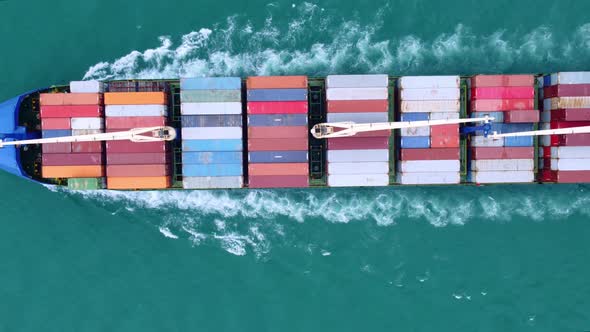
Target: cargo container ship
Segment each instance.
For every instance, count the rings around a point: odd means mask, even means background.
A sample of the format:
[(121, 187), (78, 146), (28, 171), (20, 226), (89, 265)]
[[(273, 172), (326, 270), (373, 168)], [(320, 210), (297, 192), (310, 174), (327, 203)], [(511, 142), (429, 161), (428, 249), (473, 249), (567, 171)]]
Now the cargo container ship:
[[(78, 190), (108, 189), (121, 190), (277, 188), (512, 183), (590, 183), (590, 130), (585, 126), (590, 126), (590, 72), (563, 72), (546, 75), (402, 76), (379, 75), (331, 75), (324, 78), (309, 78), (305, 76), (209, 77), (155, 80), (78, 81), (28, 92), (0, 104), (0, 170), (40, 183), (65, 186)], [(133, 131), (138, 128), (169, 128), (178, 134), (175, 139), (140, 142), (129, 139), (102, 139), (96, 138)], [(317, 138), (312, 129), (326, 124), (363, 124), (376, 127), (344, 137)], [(426, 121), (439, 124), (414, 127), (377, 127), (387, 123), (417, 123)], [(458, 123), (464, 119), (493, 117), (493, 124)], [(58, 139), (95, 136), (93, 141)], [(42, 144), (23, 144), (36, 139), (53, 142)], [(547, 135), (531, 134), (542, 129)], [(496, 133), (494, 138), (488, 136), (488, 131)]]

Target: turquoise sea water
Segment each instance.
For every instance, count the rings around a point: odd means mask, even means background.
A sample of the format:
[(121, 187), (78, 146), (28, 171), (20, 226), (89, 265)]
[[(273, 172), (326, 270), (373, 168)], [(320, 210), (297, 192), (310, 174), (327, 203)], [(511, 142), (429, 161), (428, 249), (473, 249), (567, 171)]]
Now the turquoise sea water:
[[(563, 185), (359, 189), (117, 193), (113, 192), (76, 193), (50, 189), (0, 174), (0, 331), (585, 331), (590, 329), (589, 186)], [(80, 1), (0, 1), (0, 34), (3, 48), (0, 57), (0, 100), (30, 89), (82, 78), (151, 78), (199, 75), (296, 74), (321, 75), (335, 73), (444, 74), (547, 72), (558, 70), (590, 70), (590, 3), (585, 1), (369, 1), (357, 2), (227, 1)]]

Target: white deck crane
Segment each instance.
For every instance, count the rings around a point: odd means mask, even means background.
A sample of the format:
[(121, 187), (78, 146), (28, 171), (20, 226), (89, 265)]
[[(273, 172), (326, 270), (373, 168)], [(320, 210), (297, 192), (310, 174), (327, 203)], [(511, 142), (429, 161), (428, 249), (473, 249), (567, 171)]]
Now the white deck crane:
[(530, 131), (509, 133), (498, 134), (497, 132), (493, 132), (487, 137), (493, 139), (498, 139), (507, 137), (530, 136), (535, 136), (554, 135), (590, 133), (590, 126), (582, 126), (580, 127), (576, 127), (555, 129), (551, 129)]
[(160, 127), (135, 128), (128, 131), (94, 134), (70, 136), (26, 140), (14, 141), (0, 141), (0, 148), (7, 146), (15, 146), (37, 144), (70, 143), (75, 142), (113, 141), (118, 140), (128, 140), (139, 143), (144, 142), (173, 141), (176, 137), (176, 131), (173, 127), (165, 126), (158, 126)]
[(311, 129), (311, 133), (315, 138), (320, 139), (329, 138), (348, 137), (356, 135), (358, 133), (376, 131), (409, 128), (427, 127), (432, 126), (454, 124), (480, 122), (488, 123), (495, 118), (486, 115), (485, 117), (460, 119), (436, 120), (412, 121), (393, 122), (371, 123), (361, 123), (359, 124), (352, 122), (321, 123), (316, 125)]

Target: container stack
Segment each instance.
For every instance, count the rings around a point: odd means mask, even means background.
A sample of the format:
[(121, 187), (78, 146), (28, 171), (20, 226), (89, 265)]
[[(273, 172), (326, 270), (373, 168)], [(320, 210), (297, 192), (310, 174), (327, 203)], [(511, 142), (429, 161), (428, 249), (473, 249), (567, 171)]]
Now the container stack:
[[(104, 129), (103, 110), (103, 83), (96, 81), (89, 81), (85, 82), (71, 82), (70, 87), (71, 93), (46, 93), (40, 95), (40, 110), (42, 134), (42, 138), (52, 138), (66, 136), (102, 133)], [(103, 142), (77, 142), (75, 143), (63, 143), (43, 144), (42, 149), (42, 177), (47, 178), (68, 178), (68, 182), (73, 183), (82, 178), (95, 178), (97, 183), (104, 182), (98, 178), (104, 177), (103, 150)]]
[(183, 187), (188, 189), (243, 188), (243, 141), (241, 91), (241, 79), (237, 77), (216, 77), (214, 78), (187, 78), (181, 80), (182, 145), (183, 149), (182, 157), (183, 163)]
[(248, 77), (247, 82), (247, 90), (248, 102), (247, 106), (248, 120), (248, 175), (250, 188), (272, 188), (305, 187), (309, 186), (308, 145), (308, 129), (307, 122), (308, 104), (307, 76), (268, 76), (266, 77)]
[[(398, 182), (402, 184), (456, 184), (460, 182), (460, 151), (459, 124), (450, 124), (429, 127), (409, 128), (400, 131), (400, 161), (398, 165)], [(399, 79), (400, 97), (401, 121), (415, 121), (459, 119), (460, 110), (460, 76), (406, 76)]]
[[(542, 121), (542, 129), (554, 129), (584, 126), (590, 126), (590, 72), (561, 72), (543, 77), (543, 91), (544, 97)], [(572, 134), (570, 135), (558, 135), (546, 136), (541, 139), (541, 154), (542, 160), (540, 180), (544, 182), (571, 183), (590, 182), (590, 134)]]
[[(171, 169), (168, 142), (134, 142), (126, 140), (108, 141), (106, 145), (107, 169), (107, 189), (163, 189), (171, 186)], [(140, 128), (160, 126), (166, 125), (167, 109), (167, 96), (165, 92), (105, 92), (105, 112), (107, 132), (114, 132), (127, 131), (134, 128)]]
[[(539, 112), (535, 107), (535, 87), (533, 75), (476, 75), (471, 80), (471, 100), (470, 117), (476, 117), (493, 116), (492, 132), (505, 133), (531, 131), (539, 121)], [(511, 137), (495, 140), (484, 137), (482, 132), (477, 132), (478, 136), (472, 137), (470, 153), (471, 161), (469, 166), (471, 182), (480, 183), (525, 183), (534, 181), (535, 160), (534, 155), (534, 141), (533, 136)]]
[[(328, 139), (327, 152), (327, 171), (328, 177), (327, 184), (331, 187), (356, 186), (387, 186), (389, 182), (389, 138), (391, 134), (390, 130), (361, 133), (354, 136)], [(331, 75), (326, 78), (327, 96), (327, 121), (330, 123), (351, 121), (357, 123), (365, 123), (388, 122), (389, 118), (388, 81), (388, 75)]]

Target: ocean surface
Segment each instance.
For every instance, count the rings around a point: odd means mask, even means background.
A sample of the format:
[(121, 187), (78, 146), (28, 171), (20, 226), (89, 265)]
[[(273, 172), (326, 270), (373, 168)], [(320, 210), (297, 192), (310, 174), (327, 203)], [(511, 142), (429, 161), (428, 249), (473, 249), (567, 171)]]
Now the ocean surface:
[[(568, 185), (346, 189), (161, 192), (73, 192), (51, 189), (0, 173), (0, 332), (21, 331), (543, 331), (559, 332), (590, 331), (590, 186)], [(342, 1), (331, 0), (319, 2), (211, 0), (173, 1), (134, 0), (38, 1), (0, 0), (0, 100), (27, 90), (78, 79), (161, 78), (197, 75), (295, 74), (319, 75), (354, 73), (423, 74), (528, 73), (590, 69), (590, 2), (581, 0), (495, 1), (468, 0)]]

